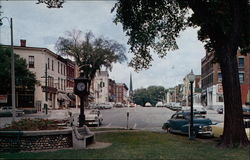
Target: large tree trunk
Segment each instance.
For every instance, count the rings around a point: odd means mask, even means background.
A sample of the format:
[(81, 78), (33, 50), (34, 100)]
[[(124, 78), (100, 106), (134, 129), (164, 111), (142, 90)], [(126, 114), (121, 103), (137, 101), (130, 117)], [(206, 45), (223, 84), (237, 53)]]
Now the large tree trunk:
[(231, 147), (240, 146), (245, 146), (249, 144), (249, 142), (247, 138), (244, 126), (243, 117), (242, 105), (241, 98), (241, 94), (239, 78), (238, 73), (238, 66), (236, 52), (237, 54), (237, 48), (232, 48), (232, 46), (228, 45), (225, 46), (227, 47), (221, 47), (221, 49), (217, 51), (221, 69), (222, 75), (222, 80), (223, 88), (225, 117), (224, 118), (224, 128), (223, 135), (221, 141), (221, 146)]

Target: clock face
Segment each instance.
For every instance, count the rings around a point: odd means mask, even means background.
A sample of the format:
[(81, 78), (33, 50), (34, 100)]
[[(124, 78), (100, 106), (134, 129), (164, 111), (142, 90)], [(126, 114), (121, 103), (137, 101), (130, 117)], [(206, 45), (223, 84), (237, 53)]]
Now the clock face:
[(77, 84), (77, 90), (79, 91), (83, 91), (85, 88), (85, 84), (81, 82)]

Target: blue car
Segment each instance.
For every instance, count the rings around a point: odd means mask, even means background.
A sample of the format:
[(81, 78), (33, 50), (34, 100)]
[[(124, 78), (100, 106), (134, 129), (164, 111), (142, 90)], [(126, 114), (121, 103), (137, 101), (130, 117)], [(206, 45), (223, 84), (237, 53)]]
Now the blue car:
[[(176, 113), (172, 115), (171, 119), (170, 119), (165, 123), (163, 125), (162, 129), (166, 130), (171, 133), (189, 134), (190, 118), (190, 112), (184, 111), (179, 111), (181, 112), (176, 112)], [(193, 121), (193, 125), (194, 131), (193, 135), (195, 136), (199, 135), (206, 136), (213, 136), (212, 131), (212, 129), (210, 125), (212, 125), (212, 121), (204, 116), (198, 112), (194, 112)]]

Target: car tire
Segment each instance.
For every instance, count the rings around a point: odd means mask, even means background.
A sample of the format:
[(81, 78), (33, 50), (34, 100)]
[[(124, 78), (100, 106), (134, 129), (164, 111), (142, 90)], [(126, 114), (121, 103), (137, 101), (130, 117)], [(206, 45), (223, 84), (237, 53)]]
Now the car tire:
[(193, 131), (193, 138), (196, 138), (197, 136), (197, 132), (195, 131)]
[(173, 133), (170, 127), (168, 128), (167, 129), (167, 133), (171, 133), (172, 134)]

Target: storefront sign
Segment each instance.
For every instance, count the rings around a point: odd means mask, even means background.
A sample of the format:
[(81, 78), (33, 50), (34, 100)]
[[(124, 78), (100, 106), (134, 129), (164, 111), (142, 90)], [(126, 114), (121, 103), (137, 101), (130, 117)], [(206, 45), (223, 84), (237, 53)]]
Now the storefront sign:
[(0, 103), (7, 103), (7, 100), (8, 96), (6, 95), (0, 95)]

